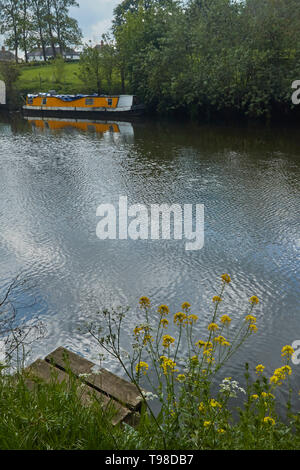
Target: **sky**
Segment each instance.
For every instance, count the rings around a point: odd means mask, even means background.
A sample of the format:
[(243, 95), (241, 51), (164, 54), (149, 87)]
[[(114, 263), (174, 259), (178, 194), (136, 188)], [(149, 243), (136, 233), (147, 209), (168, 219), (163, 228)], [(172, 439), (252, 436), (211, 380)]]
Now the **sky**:
[(71, 16), (77, 19), (80, 27), (82, 30), (84, 38), (84, 42), (91, 40), (95, 43), (99, 43), (101, 39), (102, 34), (107, 32), (110, 27), (113, 16), (113, 10), (122, 0), (77, 0), (80, 6), (79, 8), (72, 8), (70, 11)]
[[(83, 42), (90, 40), (94, 43), (99, 43), (101, 39), (102, 34), (107, 32), (112, 24), (113, 12), (114, 9), (122, 0), (77, 0), (79, 4), (79, 8), (72, 8), (70, 11), (70, 15), (77, 20), (83, 33)], [(4, 38), (0, 35), (0, 47), (3, 43)]]

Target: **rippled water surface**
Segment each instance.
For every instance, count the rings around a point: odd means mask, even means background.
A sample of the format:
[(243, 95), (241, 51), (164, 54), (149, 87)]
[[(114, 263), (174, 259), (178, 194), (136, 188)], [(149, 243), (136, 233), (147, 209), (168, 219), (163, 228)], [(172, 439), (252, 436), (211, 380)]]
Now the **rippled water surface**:
[[(211, 297), (220, 291), (219, 275), (226, 271), (232, 275), (232, 283), (228, 288), (222, 311), (231, 315), (236, 323), (249, 306), (248, 298), (255, 293), (261, 300), (257, 309), (259, 330), (238, 353), (226, 372), (242, 378), (244, 363), (248, 360), (251, 365), (266, 364), (268, 373), (281, 364), (280, 352), (282, 347), (300, 338), (299, 280), (300, 218), (300, 139), (298, 129), (247, 129), (200, 126), (177, 123), (140, 122), (132, 125), (81, 125), (73, 123), (44, 123), (37, 121), (27, 122), (0, 118), (0, 275), (3, 291), (14, 276), (20, 272), (34, 283), (36, 303), (33, 308), (22, 309), (25, 319), (39, 314), (47, 328), (46, 337), (33, 347), (33, 356), (42, 356), (61, 345), (94, 359), (97, 350), (88, 337), (78, 333), (78, 327), (85, 321), (94, 319), (98, 308), (114, 305), (131, 305), (133, 309), (122, 331), (123, 346), (128, 348), (132, 335), (131, 330), (140, 320), (140, 311), (135, 307), (141, 294), (149, 296), (154, 304), (167, 303), (174, 312), (179, 310), (182, 302), (188, 300), (201, 319), (198, 325), (199, 339), (205, 330), (212, 307)], [(118, 203), (120, 195), (128, 197), (130, 203), (191, 203), (205, 204), (205, 247), (200, 251), (186, 252), (183, 241), (101, 241), (96, 237), (96, 207), (102, 203)], [(294, 366), (293, 383), (300, 387), (300, 366)], [(117, 371), (117, 365), (107, 359), (106, 367)]]

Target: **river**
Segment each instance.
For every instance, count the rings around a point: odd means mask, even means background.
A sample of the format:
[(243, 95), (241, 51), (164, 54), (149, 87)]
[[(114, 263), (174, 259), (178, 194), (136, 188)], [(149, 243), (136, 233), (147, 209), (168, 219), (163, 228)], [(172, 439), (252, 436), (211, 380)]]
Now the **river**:
[[(153, 305), (168, 304), (172, 313), (180, 311), (182, 302), (188, 301), (199, 318), (196, 328), (196, 338), (202, 338), (213, 310), (212, 297), (220, 292), (220, 275), (226, 272), (231, 275), (232, 281), (227, 288), (221, 311), (231, 316), (235, 326), (249, 309), (249, 297), (256, 294), (261, 301), (256, 308), (258, 330), (239, 351), (223, 373), (239, 379), (243, 386), (244, 363), (249, 361), (252, 377), (255, 365), (263, 363), (269, 375), (282, 364), (281, 347), (300, 339), (299, 281), (300, 221), (300, 137), (298, 129), (200, 125), (177, 122), (142, 121), (135, 123), (88, 123), (10, 119), (1, 117), (0, 122), (0, 276), (2, 293), (17, 274), (31, 282), (35, 300), (32, 306), (30, 293), (21, 293), (19, 316), (22, 321), (29, 322), (38, 315), (47, 328), (46, 336), (32, 346), (32, 359), (43, 356), (62, 345), (95, 361), (98, 350), (89, 337), (77, 330), (84, 322), (94, 320), (101, 308), (121, 305), (133, 307), (122, 329), (122, 345), (127, 350), (132, 340), (132, 331), (142, 318), (137, 304), (141, 295), (149, 296)], [(129, 204), (205, 204), (205, 245), (200, 251), (185, 251), (185, 240), (101, 240), (96, 236), (97, 208), (102, 203), (118, 204), (119, 196), (127, 196)], [(300, 364), (293, 366), (292, 385), (300, 390)], [(106, 357), (104, 366), (120, 374), (118, 365)], [(176, 326), (172, 325), (169, 332), (175, 334)]]

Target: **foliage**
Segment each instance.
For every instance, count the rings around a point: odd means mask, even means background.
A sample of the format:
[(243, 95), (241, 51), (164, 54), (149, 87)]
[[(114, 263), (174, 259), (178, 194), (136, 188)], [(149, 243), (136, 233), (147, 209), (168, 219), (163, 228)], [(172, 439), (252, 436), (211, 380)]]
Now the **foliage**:
[[(268, 379), (264, 375), (265, 365), (259, 364), (255, 369), (257, 380), (250, 384), (249, 364), (246, 365), (246, 387), (242, 388), (237, 381), (230, 377), (224, 378), (216, 389), (216, 383), (224, 366), (248, 338), (257, 332), (257, 318), (254, 314), (254, 309), (259, 300), (255, 295), (250, 298), (250, 304), (239, 324), (232, 328), (232, 320), (228, 315), (220, 313), (226, 287), (231, 281), (229, 274), (223, 274), (220, 294), (213, 297), (214, 308), (207, 330), (207, 336), (199, 340), (195, 333), (195, 325), (199, 317), (192, 313), (190, 304), (186, 302), (182, 305), (181, 310), (174, 315), (173, 321), (178, 330), (177, 334), (172, 336), (167, 332), (170, 325), (168, 305), (162, 305), (155, 311), (147, 297), (141, 297), (140, 304), (143, 316), (142, 323), (136, 326), (133, 333), (134, 340), (131, 351), (124, 351), (121, 346), (121, 334), (127, 313), (124, 309), (103, 312), (107, 325), (107, 332), (103, 327), (103, 319), (90, 325), (88, 330), (100, 347), (119, 362), (128, 378), (136, 385), (143, 400), (145, 409), (141, 426), (142, 432), (141, 438), (145, 445), (151, 444), (151, 448), (178, 449), (233, 449), (276, 448), (293, 447), (299, 438), (299, 415), (292, 414), (291, 403), (290, 376), (292, 372), (290, 365), (291, 356), (294, 352), (291, 346), (286, 346), (282, 349), (283, 365)], [(283, 423), (278, 416), (275, 407), (277, 389), (284, 386), (284, 382), (288, 385), (289, 397), (286, 405), (287, 417), (287, 424)], [(233, 418), (232, 402), (235, 398), (244, 405), (240, 407), (238, 421)], [(160, 407), (160, 414), (155, 414), (150, 403), (152, 399), (158, 399)], [(187, 357), (181, 358), (182, 350), (187, 349)]]
[(228, 112), (232, 114), (269, 118), (276, 113), (290, 113), (293, 106), (291, 99), (291, 85), (299, 73), (300, 44), (297, 32), (300, 22), (299, 10), (296, 0), (248, 0), (241, 2), (226, 0), (191, 0), (187, 3), (181, 3), (176, 1), (143, 3), (144, 2), (124, 1), (116, 9), (113, 29), (118, 53), (122, 59), (122, 66), (131, 92), (137, 93), (148, 106), (160, 112), (165, 111), (183, 110), (204, 116), (219, 112)]
[(32, 49), (38, 47), (42, 48), (44, 59), (46, 62), (46, 56), (45, 49), (48, 45), (52, 47), (54, 57), (56, 57), (56, 46), (58, 45), (61, 55), (69, 46), (80, 44), (82, 35), (76, 20), (70, 17), (69, 12), (70, 8), (79, 6), (76, 0), (0, 0), (0, 33), (5, 35), (5, 42), (8, 47), (14, 50), (16, 61), (17, 63), (19, 50), (24, 50), (26, 64), (28, 61), (28, 52)]

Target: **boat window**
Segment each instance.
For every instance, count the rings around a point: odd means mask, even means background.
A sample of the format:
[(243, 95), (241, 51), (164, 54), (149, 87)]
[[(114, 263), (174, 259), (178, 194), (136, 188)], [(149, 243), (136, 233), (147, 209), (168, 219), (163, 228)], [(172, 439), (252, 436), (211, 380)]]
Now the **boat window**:
[(47, 98), (43, 98), (42, 101), (42, 105), (46, 105), (47, 103)]
[(108, 106), (112, 106), (113, 105), (113, 101), (110, 97), (107, 101), (108, 101)]
[(86, 98), (85, 103), (87, 106), (92, 106), (94, 103), (94, 99), (92, 98)]

